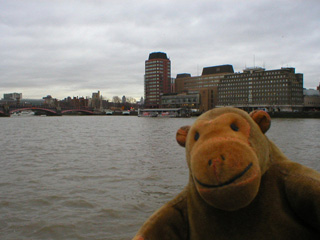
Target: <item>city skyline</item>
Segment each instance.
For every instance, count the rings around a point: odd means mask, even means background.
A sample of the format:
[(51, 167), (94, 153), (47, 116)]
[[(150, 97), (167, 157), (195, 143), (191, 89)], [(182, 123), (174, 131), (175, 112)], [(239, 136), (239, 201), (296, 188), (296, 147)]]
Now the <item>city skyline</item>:
[(320, 22), (318, 15), (320, 4), (316, 1), (182, 1), (79, 1), (8, 1), (0, 0), (1, 6), (0, 13), (2, 17), (0, 27), (0, 95), (12, 92), (22, 92), (26, 98), (40, 98), (49, 95), (60, 100), (68, 96), (90, 97), (92, 92), (99, 91), (108, 98), (125, 95), (133, 97), (138, 100), (144, 93), (144, 63), (150, 52), (166, 52), (171, 62), (171, 76), (186, 72), (194, 76), (200, 75), (203, 67), (227, 64), (233, 64), (235, 72), (241, 72), (245, 67), (260, 66), (270, 69), (278, 69), (282, 67), (295, 67), (297, 73), (304, 73), (304, 87), (315, 89), (319, 84), (319, 71), (318, 62), (320, 47), (318, 43), (320, 37), (317, 28)]

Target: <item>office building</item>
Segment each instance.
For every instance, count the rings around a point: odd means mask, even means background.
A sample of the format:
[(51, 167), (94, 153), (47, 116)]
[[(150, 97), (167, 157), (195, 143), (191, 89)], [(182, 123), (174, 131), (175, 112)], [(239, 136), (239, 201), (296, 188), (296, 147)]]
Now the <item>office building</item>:
[(199, 111), (203, 112), (213, 108), (217, 105), (218, 101), (218, 87), (221, 80), (226, 75), (235, 73), (232, 65), (221, 65), (219, 66), (215, 66), (207, 67), (203, 68), (201, 76), (196, 76), (192, 77), (189, 73), (182, 73), (177, 75), (175, 82), (175, 89), (178, 94), (184, 93), (192, 94), (199, 94), (199, 102), (194, 104), (194, 106), (198, 106)]
[(269, 111), (287, 111), (302, 110), (303, 104), (303, 74), (295, 73), (295, 68), (284, 68), (272, 70), (266, 70), (263, 68), (256, 67), (252, 68), (247, 68), (243, 70), (243, 73), (238, 73), (227, 75), (220, 81), (218, 89), (219, 95), (218, 107), (229, 106), (241, 108), (249, 111), (258, 108), (263, 108)]
[(161, 106), (164, 108), (184, 108), (195, 109), (199, 109), (200, 101), (200, 95), (197, 90), (196, 92), (191, 92), (179, 94), (176, 93), (168, 94), (163, 95), (161, 99)]
[(313, 110), (315, 111), (319, 111), (320, 109), (320, 93), (318, 90), (312, 89), (305, 89), (303, 90), (304, 100), (304, 110), (307, 111)]
[(7, 93), (3, 94), (3, 100), (21, 100), (22, 98), (22, 93)]
[(171, 93), (171, 62), (166, 53), (160, 52), (154, 52), (149, 54), (149, 59), (145, 61), (145, 70), (144, 85), (144, 89), (145, 97), (144, 95), (145, 105), (146, 108), (159, 108), (161, 103), (161, 95)]

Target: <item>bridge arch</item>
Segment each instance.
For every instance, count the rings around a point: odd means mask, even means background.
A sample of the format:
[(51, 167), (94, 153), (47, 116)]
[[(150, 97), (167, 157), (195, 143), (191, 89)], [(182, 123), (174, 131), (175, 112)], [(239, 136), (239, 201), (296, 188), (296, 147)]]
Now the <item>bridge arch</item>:
[(56, 111), (49, 109), (38, 107), (23, 107), (25, 108), (20, 108), (14, 109), (9, 112), (10, 114), (21, 111), (30, 110), (31, 110), (35, 112), (36, 111), (41, 111), (49, 113), (54, 115), (58, 115), (58, 113)]
[(67, 109), (69, 110), (65, 110), (61, 111), (61, 114), (64, 114), (70, 112), (81, 112), (89, 115), (93, 115), (94, 113), (93, 111), (82, 109)]

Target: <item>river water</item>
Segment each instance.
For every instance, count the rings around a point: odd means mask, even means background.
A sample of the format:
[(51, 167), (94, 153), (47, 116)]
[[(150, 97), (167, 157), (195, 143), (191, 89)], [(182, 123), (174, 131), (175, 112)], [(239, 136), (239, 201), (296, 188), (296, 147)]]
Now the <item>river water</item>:
[[(185, 151), (175, 142), (175, 133), (180, 126), (193, 124), (195, 118), (180, 119), (176, 118), (140, 118), (132, 116), (94, 116), (22, 117), (0, 118), (0, 239), (8, 240), (19, 239), (99, 239), (118, 240), (131, 239), (142, 224), (153, 212), (181, 191), (188, 181), (188, 171), (185, 160)], [(267, 134), (284, 152), (291, 159), (320, 171), (320, 119), (273, 119), (272, 126)]]

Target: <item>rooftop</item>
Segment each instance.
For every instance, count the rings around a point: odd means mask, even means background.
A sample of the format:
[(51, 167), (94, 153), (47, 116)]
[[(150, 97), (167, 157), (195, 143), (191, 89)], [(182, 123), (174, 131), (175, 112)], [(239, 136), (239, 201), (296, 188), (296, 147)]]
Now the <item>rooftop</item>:
[(304, 95), (307, 96), (320, 96), (320, 92), (318, 90), (312, 89), (304, 89), (303, 92)]
[(234, 71), (233, 66), (228, 64), (229, 65), (225, 65), (215, 66), (207, 67), (203, 68), (202, 75), (207, 75), (221, 73), (234, 73)]
[(149, 60), (154, 59), (168, 59), (167, 54), (163, 52), (153, 52), (149, 54)]

